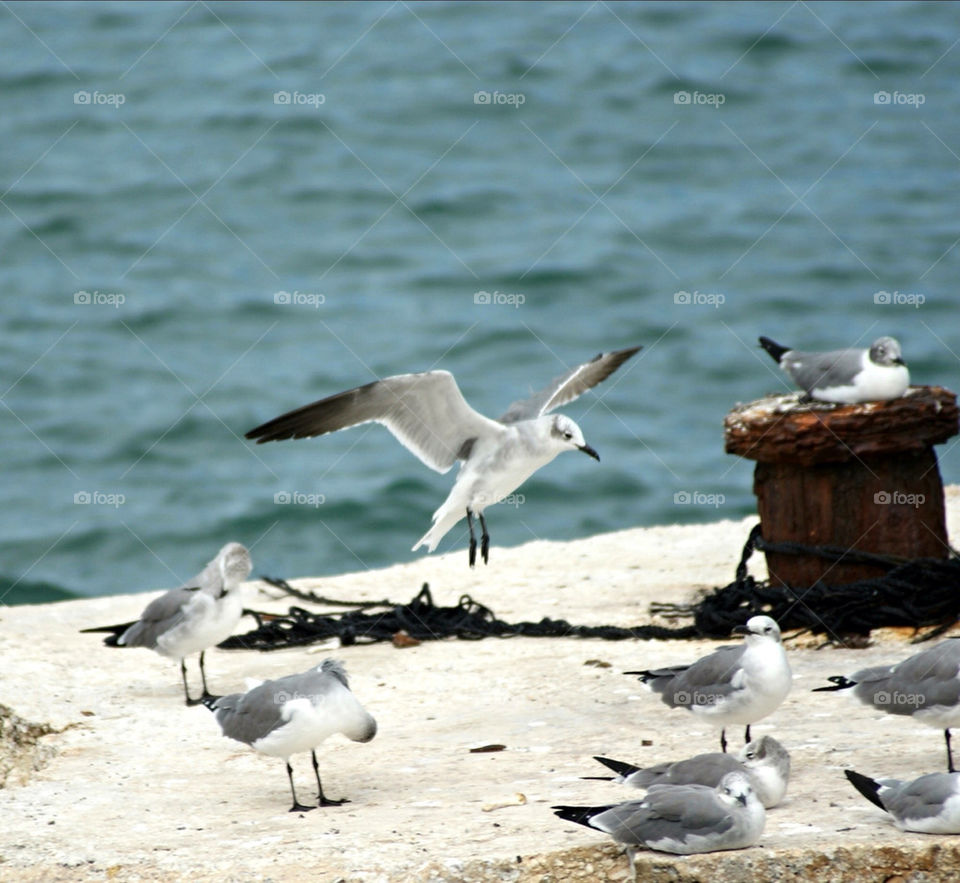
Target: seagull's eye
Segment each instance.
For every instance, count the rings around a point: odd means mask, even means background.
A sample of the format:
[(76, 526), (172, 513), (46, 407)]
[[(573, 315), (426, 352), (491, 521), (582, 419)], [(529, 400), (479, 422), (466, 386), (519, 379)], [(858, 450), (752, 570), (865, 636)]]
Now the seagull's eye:
[(565, 440), (569, 440), (568, 441), (572, 439), (572, 433), (568, 432), (565, 432), (564, 435)]

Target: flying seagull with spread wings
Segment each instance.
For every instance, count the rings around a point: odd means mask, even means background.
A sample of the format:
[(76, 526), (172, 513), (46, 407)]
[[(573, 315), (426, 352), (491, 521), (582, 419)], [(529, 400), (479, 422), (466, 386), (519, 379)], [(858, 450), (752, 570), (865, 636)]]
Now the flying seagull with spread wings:
[(553, 380), (547, 387), (528, 398), (513, 403), (497, 421), (473, 410), (463, 397), (452, 374), (443, 370), (392, 376), (328, 397), (277, 417), (245, 433), (259, 443), (318, 436), (369, 422), (383, 423), (400, 442), (430, 468), (445, 474), (459, 459), (462, 465), (450, 494), (434, 514), (432, 526), (412, 549), (426, 546), (431, 553), (443, 536), (466, 515), (470, 534), (469, 563), (475, 565), (477, 546), (472, 517), (477, 516), (481, 527), (481, 556), (486, 564), (490, 544), (483, 510), (508, 496), (531, 475), (566, 450), (578, 450), (598, 460), (598, 453), (586, 443), (578, 424), (564, 415), (550, 413), (603, 381), (642, 348), (638, 346), (599, 355)]

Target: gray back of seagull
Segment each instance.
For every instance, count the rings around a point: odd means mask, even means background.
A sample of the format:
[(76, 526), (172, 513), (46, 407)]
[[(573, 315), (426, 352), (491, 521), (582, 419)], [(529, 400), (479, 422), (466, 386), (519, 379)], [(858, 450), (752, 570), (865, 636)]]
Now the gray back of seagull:
[(693, 835), (719, 838), (733, 827), (734, 820), (729, 810), (717, 801), (715, 789), (696, 785), (655, 788), (642, 801), (631, 801), (612, 808), (591, 819), (591, 825), (606, 832), (619, 842), (630, 845), (669, 840), (681, 843)]
[(715, 789), (726, 773), (734, 771), (743, 771), (744, 767), (734, 755), (720, 752), (713, 752), (698, 755), (684, 760), (659, 764), (639, 770), (624, 779), (624, 783), (634, 787), (646, 788), (661, 785), (681, 785), (696, 784)]
[(878, 784), (882, 786), (877, 795), (883, 805), (894, 818), (902, 820), (920, 821), (938, 816), (943, 810), (945, 802), (957, 793), (957, 781), (960, 777), (958, 773), (931, 773), (920, 777), (910, 782), (888, 779), (878, 780)]
[[(850, 679), (856, 683), (853, 693), (863, 702), (888, 713), (911, 716), (918, 711), (939, 706), (956, 707), (960, 702), (960, 639), (950, 638), (895, 665), (869, 667), (856, 672)], [(907, 703), (896, 700), (905, 694), (923, 700)]]
[(225, 736), (250, 745), (256, 742), (287, 722), (282, 713), (285, 701), (299, 697), (319, 697), (339, 686), (350, 688), (341, 662), (328, 659), (323, 662), (319, 671), (315, 668), (299, 673), (267, 681), (244, 693), (231, 694), (218, 699), (212, 708)]
[(699, 703), (697, 697), (708, 693), (713, 702), (734, 692), (731, 681), (740, 667), (740, 663), (747, 644), (740, 644), (721, 647), (690, 665), (651, 671), (653, 678), (647, 681), (652, 690), (661, 695), (662, 701), (670, 707), (690, 707)]
[(861, 370), (864, 349), (845, 349), (818, 353), (791, 350), (783, 354), (780, 362), (781, 366), (796, 383), (808, 393), (815, 389), (827, 389), (848, 386)]

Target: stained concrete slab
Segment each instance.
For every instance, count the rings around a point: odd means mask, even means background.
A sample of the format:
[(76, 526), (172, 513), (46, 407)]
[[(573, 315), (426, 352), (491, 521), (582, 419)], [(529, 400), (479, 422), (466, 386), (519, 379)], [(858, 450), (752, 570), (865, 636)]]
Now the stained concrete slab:
[[(58, 731), (36, 737), (49, 756), (0, 792), (0, 880), (524, 881), (626, 880), (627, 860), (605, 836), (554, 818), (551, 804), (604, 803), (636, 796), (614, 785), (579, 778), (603, 773), (591, 755), (600, 754), (646, 764), (716, 749), (718, 732), (684, 712), (669, 710), (622, 670), (692, 661), (719, 642), (534, 639), (443, 640), (405, 649), (379, 645), (286, 650), (269, 653), (213, 650), (206, 655), (210, 687), (218, 693), (243, 689), (245, 677), (268, 678), (306, 669), (328, 655), (345, 660), (354, 692), (379, 721), (379, 735), (368, 745), (333, 737), (318, 752), (326, 792), (352, 802), (300, 815), (288, 813), (289, 793), (283, 764), (223, 738), (207, 709), (184, 707), (177, 665), (148, 651), (108, 649), (80, 628), (135, 618), (147, 599), (129, 595), (0, 610), (0, 701), (25, 721)], [(788, 642), (795, 686), (782, 707), (753, 730), (776, 735), (793, 755), (793, 777), (785, 804), (769, 812), (762, 845), (748, 850), (684, 858), (646, 852), (637, 857), (640, 880), (939, 880), (960, 878), (960, 838), (902, 833), (851, 788), (841, 773), (848, 766), (870, 775), (909, 777), (946, 768), (942, 733), (904, 719), (875, 714), (842, 695), (809, 692), (832, 675), (910, 655), (906, 634), (881, 632), (866, 650), (816, 649), (821, 639)], [(438, 603), (451, 604), (468, 592), (508, 621), (558, 616), (574, 623), (631, 625), (648, 622), (651, 601), (690, 599), (697, 590), (728, 583), (754, 518), (703, 525), (636, 529), (565, 543), (537, 542), (492, 550), (490, 566), (468, 570), (464, 550), (382, 570), (295, 582), (331, 597), (410, 599), (427, 580)], [(291, 602), (272, 600), (261, 583), (250, 583), (247, 606), (282, 611)], [(960, 536), (960, 488), (947, 489), (949, 535)], [(292, 761), (302, 796), (312, 794), (310, 761), (305, 754)], [(471, 753), (470, 748), (502, 743), (500, 753)], [(753, 573), (763, 575), (762, 559), (755, 555)]]

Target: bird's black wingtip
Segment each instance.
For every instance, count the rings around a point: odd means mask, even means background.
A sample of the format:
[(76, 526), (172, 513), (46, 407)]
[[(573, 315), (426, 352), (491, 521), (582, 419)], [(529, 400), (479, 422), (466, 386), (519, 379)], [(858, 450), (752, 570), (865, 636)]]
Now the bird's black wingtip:
[(761, 335), (758, 339), (760, 345), (775, 361), (779, 363), (783, 355), (789, 351), (789, 347), (782, 346), (771, 339)]
[(216, 711), (216, 703), (223, 697), (219, 695), (205, 694), (199, 699), (199, 704), (203, 705), (211, 711)]
[(856, 682), (850, 680), (844, 676), (832, 676), (827, 678), (831, 682), (831, 686), (825, 686), (813, 689), (812, 692), (827, 692), (838, 691), (851, 688), (856, 686)]
[(843, 771), (847, 778), (862, 796), (881, 809), (886, 810), (878, 795), (881, 786), (878, 782), (869, 777), (849, 769)]

